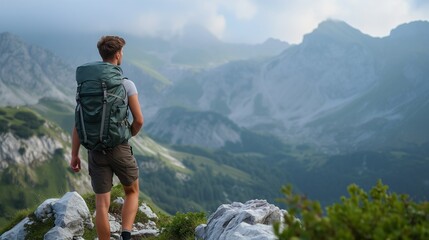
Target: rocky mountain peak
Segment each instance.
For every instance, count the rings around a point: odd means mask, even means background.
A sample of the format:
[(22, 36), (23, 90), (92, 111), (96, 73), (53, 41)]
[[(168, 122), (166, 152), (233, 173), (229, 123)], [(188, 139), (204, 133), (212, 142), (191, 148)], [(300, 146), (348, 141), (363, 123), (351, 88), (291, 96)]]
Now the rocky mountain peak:
[(429, 22), (427, 21), (416, 21), (408, 23), (402, 24), (397, 27), (391, 31), (390, 36), (390, 37), (395, 38), (406, 38), (410, 39), (415, 38), (422, 38), (426, 39), (426, 42), (429, 38)]
[(286, 42), (282, 41), (278, 39), (272, 38), (268, 38), (268, 39), (264, 41), (261, 45), (267, 48), (272, 49), (282, 49), (280, 48), (287, 49), (290, 45), (290, 44)]
[(369, 36), (362, 33), (362, 32), (343, 21), (337, 20), (329, 19), (320, 23), (317, 28), (310, 33), (305, 35), (303, 42), (304, 44), (321, 42), (325, 43), (330, 42), (355, 42), (361, 39), (370, 38)]

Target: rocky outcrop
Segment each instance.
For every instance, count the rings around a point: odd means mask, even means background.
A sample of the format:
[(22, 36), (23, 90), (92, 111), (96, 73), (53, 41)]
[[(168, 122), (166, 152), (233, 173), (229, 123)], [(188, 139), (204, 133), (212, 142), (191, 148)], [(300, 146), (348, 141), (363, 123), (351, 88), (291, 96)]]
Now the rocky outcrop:
[[(27, 226), (47, 221), (49, 219), (54, 218), (54, 227), (49, 230), (44, 236), (44, 240), (71, 239), (82, 239), (85, 229), (93, 229), (94, 225), (92, 221), (92, 216), (83, 198), (76, 192), (69, 192), (59, 199), (47, 199), (35, 210), (34, 215), (27, 217), (10, 230), (1, 235), (0, 240), (25, 239), (27, 235)], [(150, 220), (146, 223), (137, 222), (133, 227), (132, 232), (132, 236), (137, 237), (145, 237), (158, 235), (159, 231), (154, 221)], [(111, 230), (111, 236), (115, 239), (119, 239), (121, 228), (120, 216), (116, 216), (116, 214), (109, 214), (109, 219)], [(150, 219), (156, 219), (157, 215), (144, 203), (139, 209)], [(123, 198), (118, 198), (115, 203), (123, 205)]]
[(26, 235), (26, 226), (36, 224), (36, 221), (43, 222), (53, 217), (55, 218), (55, 226), (46, 233), (44, 237), (45, 240), (64, 239), (70, 239), (82, 237), (84, 232), (84, 227), (93, 228), (93, 224), (89, 210), (83, 198), (76, 192), (68, 192), (60, 199), (50, 199), (46, 200), (38, 207), (34, 213), (34, 219), (29, 219), (28, 217), (22, 221), (12, 229), (0, 236), (0, 240), (13, 239), (23, 239)]
[(270, 204), (265, 200), (251, 200), (244, 203), (235, 202), (231, 204), (222, 204), (209, 218), (207, 224), (199, 225), (196, 229), (196, 239), (213, 240), (270, 240), (275, 238), (272, 225), (273, 223), (282, 221), (284, 215), (286, 211), (280, 209), (274, 205)]
[[(36, 162), (42, 162), (49, 159), (49, 157), (53, 155), (57, 149), (63, 149), (63, 144), (59, 141), (54, 138), (47, 136), (33, 136), (27, 139), (23, 139), (16, 136), (9, 132), (8, 133), (0, 134), (0, 170), (7, 168), (11, 164), (16, 164), (29, 165)], [(68, 157), (71, 154), (67, 154)]]
[(25, 239), (25, 238), (27, 234), (25, 228), (27, 227), (25, 226), (32, 223), (33, 222), (27, 217), (22, 220), (10, 230), (6, 232), (0, 236), (0, 240), (4, 240), (15, 239), (13, 240)]

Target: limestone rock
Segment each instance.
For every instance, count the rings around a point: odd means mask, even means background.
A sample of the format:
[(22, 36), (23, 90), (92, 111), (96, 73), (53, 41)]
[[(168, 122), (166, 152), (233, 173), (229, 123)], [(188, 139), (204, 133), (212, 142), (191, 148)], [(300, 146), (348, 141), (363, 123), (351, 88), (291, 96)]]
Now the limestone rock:
[(139, 208), (139, 210), (145, 214), (148, 218), (153, 219), (158, 219), (158, 216), (144, 203), (143, 202)]
[(73, 234), (69, 229), (56, 226), (48, 231), (44, 236), (44, 240), (55, 240), (59, 239), (66, 240), (73, 240)]
[(88, 208), (85, 202), (81, 196), (76, 192), (68, 192), (60, 199), (53, 204), (52, 207), (55, 214), (55, 226), (69, 229), (74, 236), (82, 236), (84, 232), (84, 225), (90, 228), (94, 227), (93, 226), (91, 216)]
[(22, 239), (25, 239), (26, 233), (25, 228), (26, 224), (31, 224), (31, 220), (27, 217), (25, 218), (11, 229), (0, 236), (0, 240)]
[(280, 222), (285, 212), (274, 205), (270, 204), (265, 200), (251, 200), (244, 203), (235, 202), (231, 204), (222, 204), (209, 218), (207, 224), (199, 225), (196, 229), (196, 239), (213, 240), (268, 240), (275, 239), (272, 227), (273, 222)]
[[(61, 142), (51, 137), (47, 136), (33, 136), (27, 139), (23, 139), (19, 138), (9, 132), (4, 134), (0, 134), (0, 142), (3, 144), (0, 144), (0, 159), (2, 163), (0, 165), (0, 170), (7, 168), (10, 164), (14, 165), (15, 164), (29, 165), (33, 163), (42, 162), (48, 160), (50, 156), (52, 156), (57, 149), (63, 149), (63, 146)], [(20, 152), (20, 149), (31, 149), (31, 151)]]
[(53, 216), (52, 204), (56, 201), (60, 200), (56, 198), (52, 198), (46, 200), (40, 205), (39, 206), (34, 213), (36, 216), (36, 218), (40, 219), (43, 221)]
[[(24, 239), (28, 236), (24, 226), (40, 221), (45, 221), (54, 218), (55, 226), (48, 231), (43, 237), (47, 240), (65, 239), (82, 240), (85, 228), (93, 229), (94, 225), (92, 222), (92, 216), (83, 198), (76, 192), (67, 192), (62, 198), (58, 199), (53, 198), (45, 200), (34, 212), (34, 218), (38, 220), (33, 222), (34, 219), (27, 217), (14, 227), (0, 236), (0, 240)], [(150, 220), (146, 223), (137, 222), (134, 225), (131, 233), (133, 237), (137, 238), (155, 236), (159, 235), (160, 230), (157, 227), (155, 222)], [(109, 219), (111, 234), (115, 239), (119, 239), (121, 228), (121, 218), (120, 214), (114, 213), (109, 213)], [(139, 211), (145, 214), (151, 219), (156, 219), (157, 215), (144, 203), (139, 207)], [(124, 201), (119, 197), (115, 202), (122, 205)]]

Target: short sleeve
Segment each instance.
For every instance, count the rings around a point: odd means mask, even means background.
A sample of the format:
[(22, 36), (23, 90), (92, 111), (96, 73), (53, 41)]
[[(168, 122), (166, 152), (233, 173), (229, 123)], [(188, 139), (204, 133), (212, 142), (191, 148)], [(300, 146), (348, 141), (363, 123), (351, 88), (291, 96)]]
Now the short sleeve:
[(124, 82), (123, 83), (125, 88), (127, 92), (128, 97), (132, 96), (136, 94), (138, 94), (138, 93), (137, 89), (135, 85), (132, 81), (128, 79), (124, 79)]

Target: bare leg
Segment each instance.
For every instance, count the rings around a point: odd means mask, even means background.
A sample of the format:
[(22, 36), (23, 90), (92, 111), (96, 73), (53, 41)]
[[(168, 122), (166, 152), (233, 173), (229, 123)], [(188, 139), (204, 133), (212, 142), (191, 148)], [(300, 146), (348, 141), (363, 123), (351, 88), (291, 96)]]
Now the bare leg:
[(139, 186), (138, 180), (136, 180), (129, 186), (123, 186), (125, 193), (125, 199), (124, 204), (122, 208), (122, 229), (125, 230), (131, 231), (135, 218), (138, 208)]
[(110, 192), (106, 193), (100, 194), (96, 194), (96, 229), (99, 240), (110, 240), (110, 226), (108, 218), (108, 212), (110, 204)]

